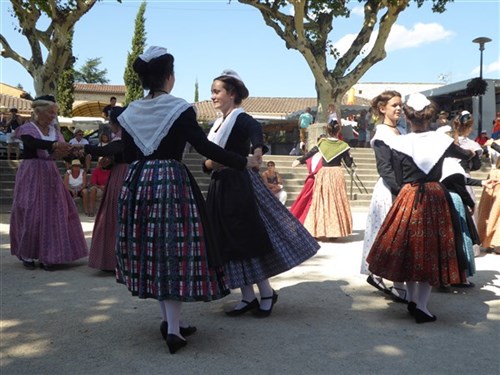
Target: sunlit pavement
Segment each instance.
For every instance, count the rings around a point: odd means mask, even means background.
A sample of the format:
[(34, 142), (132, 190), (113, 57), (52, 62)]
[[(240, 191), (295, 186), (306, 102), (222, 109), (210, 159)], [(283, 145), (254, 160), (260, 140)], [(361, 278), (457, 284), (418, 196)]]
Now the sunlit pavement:
[[(1, 374), (153, 374), (157, 373), (212, 374), (471, 374), (500, 374), (500, 255), (484, 254), (476, 259), (477, 273), (471, 280), (477, 287), (468, 289), (452, 289), (451, 293), (432, 292), (429, 307), (438, 317), (437, 322), (417, 325), (406, 310), (406, 306), (392, 301), (366, 283), (366, 277), (359, 274), (361, 252), (366, 212), (357, 209), (353, 211), (354, 234), (347, 238), (323, 244), (317, 255), (298, 267), (271, 279), (272, 284), (280, 296), (271, 316), (260, 320), (249, 314), (236, 318), (227, 317), (222, 313), (241, 298), (238, 290), (222, 300), (207, 303), (184, 303), (183, 319), (198, 327), (198, 332), (188, 338), (188, 346), (172, 356), (168, 352), (159, 332), (161, 314), (156, 301), (133, 298), (124, 286), (116, 283), (112, 274), (90, 269), (85, 259), (60, 267), (55, 271), (25, 270), (17, 259), (10, 254), (8, 235), (8, 213), (0, 214), (1, 318)], [(81, 215), (82, 225), (89, 243), (94, 219)]]

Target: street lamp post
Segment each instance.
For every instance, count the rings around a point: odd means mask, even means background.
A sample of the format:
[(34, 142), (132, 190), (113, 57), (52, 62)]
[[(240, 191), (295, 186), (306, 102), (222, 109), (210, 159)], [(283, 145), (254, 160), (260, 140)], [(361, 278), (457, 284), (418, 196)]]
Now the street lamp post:
[[(483, 52), (485, 48), (485, 44), (492, 41), (493, 40), (487, 37), (479, 37), (475, 39), (471, 42), (479, 44), (480, 56), (480, 79), (484, 78), (483, 77)], [(480, 135), (482, 131), (482, 124), (483, 102), (483, 97), (482, 93), (479, 97), (479, 103), (478, 124), (478, 135)]]

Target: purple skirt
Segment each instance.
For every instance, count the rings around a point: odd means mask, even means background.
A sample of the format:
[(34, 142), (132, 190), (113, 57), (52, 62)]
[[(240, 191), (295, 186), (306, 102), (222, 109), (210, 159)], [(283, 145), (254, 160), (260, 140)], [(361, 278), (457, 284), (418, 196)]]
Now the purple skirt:
[(37, 159), (27, 159), (22, 161), (16, 175), (10, 225), (11, 254), (21, 258), (28, 258), (37, 259), (42, 263), (50, 265), (67, 263), (88, 256), (88, 248), (75, 203), (63, 184), (63, 180), (53, 160)]

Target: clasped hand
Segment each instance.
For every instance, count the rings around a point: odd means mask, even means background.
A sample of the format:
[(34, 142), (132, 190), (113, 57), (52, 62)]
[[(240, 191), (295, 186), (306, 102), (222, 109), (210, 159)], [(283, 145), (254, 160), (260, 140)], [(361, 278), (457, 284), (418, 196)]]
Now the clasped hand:
[(487, 188), (490, 189), (494, 188), (500, 181), (497, 179), (487, 179), (482, 181), (482, 185)]

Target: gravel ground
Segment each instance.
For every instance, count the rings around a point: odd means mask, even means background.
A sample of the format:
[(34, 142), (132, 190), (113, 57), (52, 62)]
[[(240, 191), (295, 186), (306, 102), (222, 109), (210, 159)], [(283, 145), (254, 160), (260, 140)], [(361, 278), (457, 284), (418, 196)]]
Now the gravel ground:
[[(298, 267), (271, 279), (273, 285), (280, 295), (270, 318), (257, 320), (251, 314), (235, 318), (226, 317), (223, 313), (241, 298), (238, 290), (222, 300), (210, 303), (187, 303), (183, 305), (183, 319), (198, 327), (198, 332), (188, 338), (188, 346), (171, 356), (158, 330), (161, 320), (160, 310), (156, 301), (133, 298), (124, 286), (116, 283), (113, 275), (87, 268), (87, 258), (62, 267), (53, 272), (24, 269), (18, 260), (10, 255), (8, 232), (9, 214), (0, 214), (1, 315), (0, 345), (1, 349), (0, 374), (181, 374), (406, 374), (474, 374), (489, 375), (500, 374), (500, 255), (484, 254), (476, 259), (478, 272), (471, 280), (477, 285), (473, 289), (455, 289), (450, 293), (432, 292), (430, 310), (439, 317), (437, 322), (418, 325), (410, 317), (404, 305), (393, 302), (365, 282), (366, 277), (359, 274), (359, 269), (366, 211), (354, 211), (354, 233), (350, 238), (323, 244), (317, 255)], [(90, 219), (82, 216), (82, 223), (89, 242), (93, 224)]]

